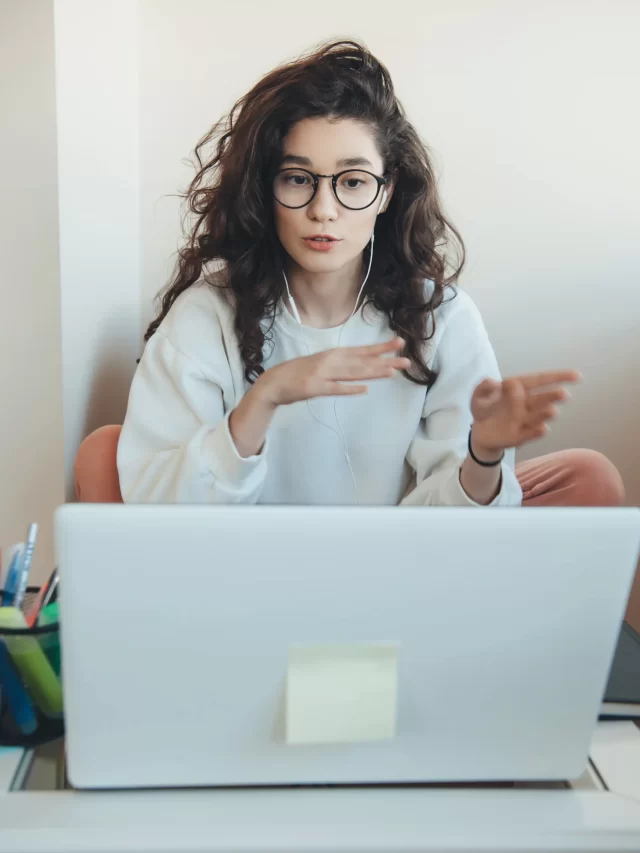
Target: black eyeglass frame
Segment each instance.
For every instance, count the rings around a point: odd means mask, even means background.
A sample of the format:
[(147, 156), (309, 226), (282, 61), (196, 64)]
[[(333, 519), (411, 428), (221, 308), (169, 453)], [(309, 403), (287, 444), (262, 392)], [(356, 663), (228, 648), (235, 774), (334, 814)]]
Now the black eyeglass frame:
[[(351, 168), (343, 170), (339, 173), (326, 175), (312, 172), (307, 169), (299, 167), (288, 167), (277, 171), (272, 182), (272, 194), (277, 203), (286, 208), (291, 209), (300, 209), (310, 204), (316, 196), (319, 185), (319, 179), (324, 178), (331, 179), (332, 183), (332, 188), (334, 196), (340, 205), (346, 209), (351, 210), (364, 210), (373, 205), (379, 196), (381, 189), (387, 184), (389, 179), (386, 177), (381, 177), (367, 170)], [(374, 178), (377, 183), (377, 190), (375, 195), (371, 202), (362, 207), (350, 207), (342, 202), (338, 196), (337, 191), (337, 183), (340, 177), (351, 172), (362, 172)], [(292, 206), (285, 204), (278, 199), (273, 188), (273, 184), (278, 176), (287, 172), (303, 172), (311, 177), (313, 181), (313, 191), (311, 196), (308, 201), (301, 205)]]

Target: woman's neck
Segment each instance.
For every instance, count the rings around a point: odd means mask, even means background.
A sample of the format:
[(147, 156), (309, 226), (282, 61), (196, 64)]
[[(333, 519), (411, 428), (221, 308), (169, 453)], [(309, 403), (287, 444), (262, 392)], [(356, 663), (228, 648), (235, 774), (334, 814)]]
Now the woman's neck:
[(361, 255), (338, 271), (327, 273), (310, 273), (290, 261), (287, 271), (289, 286), (299, 313), (304, 324), (315, 328), (330, 328), (342, 325), (352, 314), (362, 283), (362, 257)]

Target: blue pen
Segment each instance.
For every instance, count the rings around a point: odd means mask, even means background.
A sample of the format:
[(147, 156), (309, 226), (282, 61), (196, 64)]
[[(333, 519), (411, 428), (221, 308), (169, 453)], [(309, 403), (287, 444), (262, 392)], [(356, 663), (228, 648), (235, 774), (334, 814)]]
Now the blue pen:
[(20, 570), (17, 590), (12, 605), (21, 609), (27, 589), (29, 575), (39, 527), (37, 523), (29, 524)]
[(13, 602), (18, 588), (20, 577), (20, 568), (22, 564), (22, 557), (24, 546), (21, 544), (15, 549), (8, 569), (7, 576), (2, 596), (2, 601), (3, 605), (10, 606)]
[(38, 723), (32, 702), (22, 682), (4, 642), (0, 641), (0, 685), (8, 707), (15, 722), (22, 734), (27, 735), (33, 734), (37, 730)]

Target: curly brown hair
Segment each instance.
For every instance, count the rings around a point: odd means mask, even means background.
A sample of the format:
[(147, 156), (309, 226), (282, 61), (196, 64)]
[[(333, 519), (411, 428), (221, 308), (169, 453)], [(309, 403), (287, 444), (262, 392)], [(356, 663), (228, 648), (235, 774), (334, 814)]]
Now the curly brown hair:
[[(407, 342), (405, 352), (413, 364), (406, 375), (411, 381), (430, 386), (437, 376), (426, 364), (424, 343), (435, 334), (434, 310), (443, 302), (445, 289), (456, 281), (464, 265), (465, 251), (460, 235), (443, 214), (429, 153), (396, 97), (388, 69), (357, 41), (338, 41), (327, 44), (266, 74), (200, 141), (195, 150), (197, 173), (183, 196), (192, 225), (185, 244), (179, 251), (174, 278), (160, 295), (158, 315), (146, 331), (145, 342), (153, 335), (179, 295), (201, 278), (212, 261), (224, 268), (224, 284), (234, 304), (236, 329), (247, 382), (253, 382), (263, 371), (263, 353), (284, 288), (282, 273), (283, 250), (276, 235), (271, 184), (280, 160), (283, 141), (293, 124), (309, 117), (352, 118), (371, 128), (385, 165), (385, 174), (394, 176), (395, 188), (389, 205), (376, 226), (376, 253), (364, 298), (388, 317), (390, 328)], [(434, 284), (426, 292), (425, 280)], [(453, 264), (446, 254), (452, 248)]]

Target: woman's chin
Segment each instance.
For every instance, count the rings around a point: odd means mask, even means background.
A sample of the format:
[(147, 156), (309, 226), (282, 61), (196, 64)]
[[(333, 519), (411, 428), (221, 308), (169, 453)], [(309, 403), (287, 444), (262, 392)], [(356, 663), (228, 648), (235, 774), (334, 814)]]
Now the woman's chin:
[(329, 273), (336, 272), (342, 269), (352, 259), (346, 259), (336, 254), (308, 252), (300, 253), (296, 256), (292, 256), (296, 265), (306, 272), (313, 273)]

